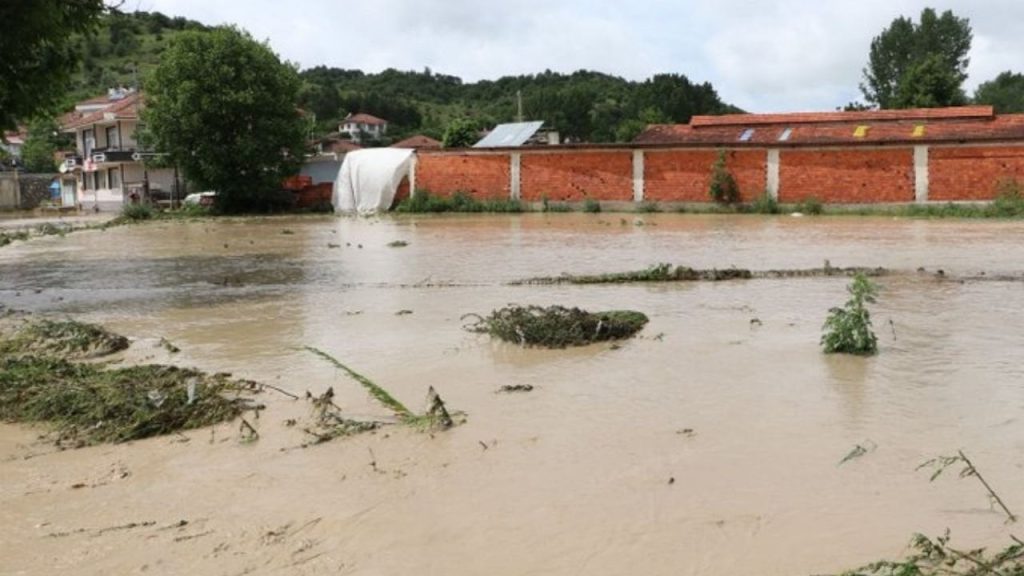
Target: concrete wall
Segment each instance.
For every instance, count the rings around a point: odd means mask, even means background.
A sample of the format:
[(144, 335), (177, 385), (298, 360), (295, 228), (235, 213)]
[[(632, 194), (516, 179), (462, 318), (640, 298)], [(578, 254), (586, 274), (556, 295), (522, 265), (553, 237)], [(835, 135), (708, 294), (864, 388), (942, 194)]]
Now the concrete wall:
[[(784, 203), (796, 203), (812, 197), (826, 203), (894, 203), (992, 200), (999, 182), (1012, 177), (1024, 183), (1024, 143), (993, 145), (896, 145), (884, 147), (750, 148), (727, 150), (727, 166), (739, 185), (742, 201), (749, 202), (766, 192)], [(528, 148), (491, 151), (419, 151), (413, 176), (416, 188), (444, 196), (462, 190), (477, 198), (519, 198), (527, 202), (596, 200), (624, 202), (709, 202), (708, 191), (712, 166), (719, 151), (713, 148), (669, 147)]]
[(50, 200), (51, 196), (49, 186), (57, 174), (20, 174), (16, 175), (12, 172), (0, 173), (0, 210), (33, 209)]

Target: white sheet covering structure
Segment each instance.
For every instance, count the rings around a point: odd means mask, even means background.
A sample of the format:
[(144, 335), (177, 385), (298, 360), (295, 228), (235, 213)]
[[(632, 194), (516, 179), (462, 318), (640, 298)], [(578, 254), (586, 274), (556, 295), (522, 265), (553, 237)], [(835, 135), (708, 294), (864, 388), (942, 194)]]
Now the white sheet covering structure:
[(408, 175), (415, 151), (406, 149), (380, 148), (354, 151), (346, 154), (335, 184), (333, 194), (333, 203), (336, 213), (357, 213), (361, 215), (369, 215), (388, 210), (392, 205), (397, 189), (404, 178)]

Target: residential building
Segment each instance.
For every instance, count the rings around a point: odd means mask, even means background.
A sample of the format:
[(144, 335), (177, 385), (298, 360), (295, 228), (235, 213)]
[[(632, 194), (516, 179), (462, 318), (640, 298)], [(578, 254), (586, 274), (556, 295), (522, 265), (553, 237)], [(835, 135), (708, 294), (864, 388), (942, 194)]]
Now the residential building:
[(15, 161), (20, 161), (22, 155), (22, 151), (27, 135), (26, 130), (22, 128), (15, 132), (5, 132), (0, 140), (0, 150), (4, 150), (11, 160), (5, 164), (11, 167)]
[(357, 142), (362, 142), (364, 137), (371, 140), (376, 140), (386, 136), (388, 123), (386, 120), (364, 113), (357, 114), (349, 114), (339, 125), (338, 133), (348, 135), (351, 140)]
[(143, 105), (143, 95), (131, 89), (115, 89), (102, 96), (79, 103), (72, 112), (64, 116), (61, 121), (62, 131), (74, 134), (76, 153), (65, 158), (64, 199), (70, 198), (66, 188), (73, 186), (75, 202), (87, 209), (100, 210), (119, 210), (125, 202), (144, 199), (148, 192), (150, 201), (164, 201), (181, 196), (175, 172), (172, 168), (147, 168), (142, 160), (153, 155), (138, 142), (138, 133), (141, 126), (139, 113)]

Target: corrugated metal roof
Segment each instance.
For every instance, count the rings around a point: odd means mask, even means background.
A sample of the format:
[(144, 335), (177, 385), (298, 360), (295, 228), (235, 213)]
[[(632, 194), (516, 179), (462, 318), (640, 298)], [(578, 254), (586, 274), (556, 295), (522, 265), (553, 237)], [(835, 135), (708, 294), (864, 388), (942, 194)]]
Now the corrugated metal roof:
[(497, 126), (485, 137), (473, 146), (475, 148), (490, 148), (513, 147), (521, 146), (529, 140), (543, 125), (542, 121), (502, 124)]

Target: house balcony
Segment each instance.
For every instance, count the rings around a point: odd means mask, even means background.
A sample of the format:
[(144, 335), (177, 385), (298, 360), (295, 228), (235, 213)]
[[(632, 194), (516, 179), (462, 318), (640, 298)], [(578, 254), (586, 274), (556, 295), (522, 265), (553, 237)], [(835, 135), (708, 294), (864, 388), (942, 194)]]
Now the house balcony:
[(97, 148), (92, 150), (91, 158), (94, 163), (98, 164), (111, 163), (134, 162), (136, 161), (135, 155), (136, 151), (132, 150), (125, 150), (118, 148), (105, 148), (101, 149)]

